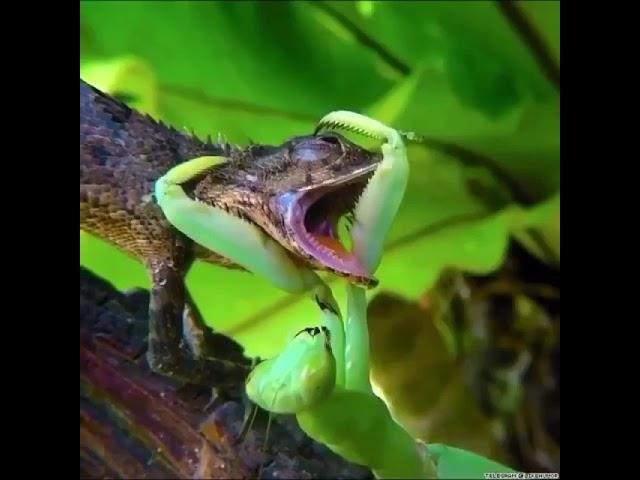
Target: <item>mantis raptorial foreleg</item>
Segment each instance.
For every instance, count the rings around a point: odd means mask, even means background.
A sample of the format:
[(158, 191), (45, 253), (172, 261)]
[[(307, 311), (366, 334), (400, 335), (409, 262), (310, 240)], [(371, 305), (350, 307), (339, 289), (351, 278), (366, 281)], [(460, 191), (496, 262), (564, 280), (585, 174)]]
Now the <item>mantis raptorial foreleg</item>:
[[(429, 478), (432, 474), (422, 452), (410, 435), (393, 420), (384, 402), (372, 393), (369, 378), (369, 343), (367, 326), (365, 290), (350, 283), (347, 287), (347, 317), (344, 325), (338, 323), (338, 314), (326, 317), (322, 328), (305, 329), (292, 340), (281, 354), (259, 365), (252, 373), (247, 383), (247, 392), (250, 398), (269, 411), (296, 414), (299, 422), (305, 432), (349, 460), (370, 467), (378, 478)], [(383, 140), (382, 150), (384, 157), (356, 206), (352, 237), (354, 253), (373, 274), (380, 261), (384, 240), (403, 197), (409, 170), (404, 145), (398, 132), (374, 120), (349, 112), (333, 112), (322, 119), (318, 129), (328, 127), (345, 129)], [(344, 384), (338, 380), (344, 370)]]
[[(327, 115), (320, 120), (317, 131), (327, 128), (335, 128), (361, 134), (368, 137), (383, 141), (382, 147), (383, 158), (360, 198), (354, 213), (355, 220), (351, 231), (353, 247), (353, 252), (370, 272), (375, 272), (381, 260), (383, 245), (388, 232), (400, 206), (407, 185), (409, 173), (409, 164), (406, 154), (406, 149), (400, 133), (376, 120), (349, 111), (336, 111)], [(367, 392), (371, 391), (369, 376), (369, 344), (366, 311), (365, 290), (351, 283), (347, 287), (348, 303), (345, 329), (346, 345), (345, 358), (346, 384), (347, 388)]]

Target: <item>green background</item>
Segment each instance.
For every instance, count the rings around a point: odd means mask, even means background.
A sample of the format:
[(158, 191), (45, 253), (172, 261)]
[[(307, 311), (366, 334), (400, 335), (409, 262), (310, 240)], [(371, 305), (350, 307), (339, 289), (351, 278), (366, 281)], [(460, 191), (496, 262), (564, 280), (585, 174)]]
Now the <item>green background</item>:
[[(514, 236), (545, 262), (559, 264), (559, 109), (559, 86), (550, 80), (531, 49), (493, 2), (297, 2), (81, 2), (80, 33), (80, 76), (112, 93), (126, 93), (134, 106), (177, 127), (192, 129), (199, 135), (222, 133), (231, 142), (280, 143), (285, 137), (311, 132), (317, 120), (333, 109), (348, 109), (371, 115), (402, 130), (414, 131), (429, 138), (429, 144), (410, 147), (411, 179), (399, 216), (388, 239), (388, 247), (379, 271), (380, 288), (412, 299), (433, 285), (443, 268), (451, 265), (476, 274), (493, 271), (501, 265), (509, 236)], [(217, 330), (230, 334), (244, 344), (251, 355), (269, 356), (280, 349), (292, 333), (318, 317), (314, 306), (303, 297), (290, 296), (249, 275), (197, 263), (187, 281), (207, 321)], [(123, 288), (149, 285), (142, 266), (101, 242), (80, 233), (80, 262)], [(557, 2), (520, 2), (520, 8), (546, 45), (559, 72), (559, 6)], [(341, 285), (335, 284), (337, 296), (343, 298)]]

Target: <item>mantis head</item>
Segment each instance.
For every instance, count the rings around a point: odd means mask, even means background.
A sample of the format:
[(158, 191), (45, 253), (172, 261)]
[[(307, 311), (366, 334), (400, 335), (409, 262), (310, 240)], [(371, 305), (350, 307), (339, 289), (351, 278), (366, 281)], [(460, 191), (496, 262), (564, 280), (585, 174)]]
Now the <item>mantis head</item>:
[(246, 393), (252, 401), (265, 410), (283, 414), (295, 414), (302, 410), (313, 407), (327, 398), (334, 390), (336, 379), (336, 362), (331, 350), (329, 329), (323, 327), (314, 327), (301, 330), (280, 354), (259, 364), (250, 374), (246, 383)]
[(338, 233), (338, 224), (341, 218), (352, 219), (354, 209), (383, 155), (367, 151), (335, 132), (315, 135), (295, 137), (278, 146), (253, 145), (243, 149), (231, 149), (228, 153), (229, 161), (216, 166), (183, 185), (185, 192), (199, 202), (223, 209), (259, 227), (289, 252), (294, 260), (312, 269), (330, 271), (359, 285), (372, 286), (377, 283), (368, 270), (341, 242)]

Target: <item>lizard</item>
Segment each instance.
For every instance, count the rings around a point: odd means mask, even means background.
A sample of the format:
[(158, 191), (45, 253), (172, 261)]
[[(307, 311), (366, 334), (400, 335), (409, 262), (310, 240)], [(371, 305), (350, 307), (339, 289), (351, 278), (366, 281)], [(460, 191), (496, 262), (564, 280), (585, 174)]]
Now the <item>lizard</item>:
[[(151, 370), (187, 383), (220, 387), (243, 381), (252, 367), (240, 344), (223, 335), (215, 332), (205, 324), (185, 285), (185, 277), (195, 260), (200, 260), (228, 268), (250, 271), (239, 262), (202, 245), (180, 231), (171, 223), (157, 203), (157, 182), (167, 172), (194, 158), (224, 157), (229, 161), (206, 169), (181, 184), (186, 196), (197, 203), (200, 199), (229, 213), (230, 217), (255, 227), (272, 247), (275, 263), (331, 272), (360, 285), (373, 286), (377, 282), (340, 243), (336, 226), (340, 217), (348, 217), (382, 158), (381, 154), (364, 149), (337, 133), (314, 133), (288, 139), (279, 145), (252, 144), (244, 147), (198, 139), (139, 112), (80, 79), (80, 229), (102, 239), (142, 262), (150, 277), (149, 328), (146, 356)], [(232, 231), (227, 240), (234, 241)]]

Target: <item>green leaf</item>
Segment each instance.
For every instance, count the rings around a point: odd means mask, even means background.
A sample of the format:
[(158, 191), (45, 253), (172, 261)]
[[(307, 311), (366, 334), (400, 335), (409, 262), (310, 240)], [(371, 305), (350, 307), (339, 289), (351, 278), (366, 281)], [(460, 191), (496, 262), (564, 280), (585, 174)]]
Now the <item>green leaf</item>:
[[(558, 194), (542, 204), (532, 213), (530, 217), (525, 216), (522, 226), (515, 226), (513, 230), (513, 236), (541, 261), (553, 265), (560, 265), (560, 195)], [(533, 224), (537, 228), (530, 228)]]
[[(550, 223), (559, 210), (559, 198), (555, 197), (549, 201), (529, 209), (513, 205), (499, 212), (488, 214), (469, 212), (446, 218), (438, 223), (434, 222), (419, 230), (410, 230), (405, 234), (396, 236), (388, 246), (378, 273), (382, 288), (394, 291), (414, 299), (425, 289), (433, 285), (442, 271), (448, 267), (455, 267), (467, 272), (478, 274), (488, 274), (499, 268), (506, 253), (508, 239), (512, 235), (519, 235), (528, 230)], [(407, 282), (405, 278), (421, 278), (421, 283)]]
[[(485, 107), (506, 104), (504, 92), (495, 89), (500, 86), (511, 87), (510, 91), (536, 95), (540, 98), (552, 92), (554, 88), (549, 82), (526, 41), (496, 3), (485, 1), (433, 1), (429, 2), (389, 1), (374, 2), (369, 13), (361, 13), (354, 2), (331, 1), (311, 4), (326, 11), (339, 21), (344, 17), (352, 32), (356, 30), (386, 51), (386, 55), (378, 54), (380, 58), (392, 57), (409, 69), (425, 61), (457, 76), (457, 81), (469, 80), (461, 89), (475, 90), (474, 100)], [(518, 2), (527, 17), (532, 17), (545, 43), (559, 46), (559, 2)], [(539, 3), (546, 3), (547, 7), (539, 7)]]
[(456, 146), (458, 150), (465, 150), (485, 159), (485, 163), (496, 165), (516, 184), (528, 193), (525, 198), (515, 200), (540, 200), (556, 192), (559, 187), (559, 165), (560, 151), (559, 128), (559, 96), (554, 94), (543, 101), (523, 99), (499, 115), (490, 115), (486, 112), (469, 106), (455, 90), (449, 78), (432, 67), (425, 67), (401, 82), (382, 99), (369, 109), (369, 114), (389, 123), (402, 130), (415, 132), (426, 138), (426, 146), (443, 150), (442, 143)]
[(486, 473), (515, 473), (517, 471), (469, 451), (442, 444), (428, 444), (428, 451), (435, 463), (437, 468), (437, 479), (484, 479)]
[(543, 2), (537, 1), (521, 1), (519, 4), (525, 16), (532, 25), (534, 30), (540, 34), (546, 46), (549, 50), (553, 61), (559, 66), (560, 62), (560, 11), (558, 2), (548, 1)]

